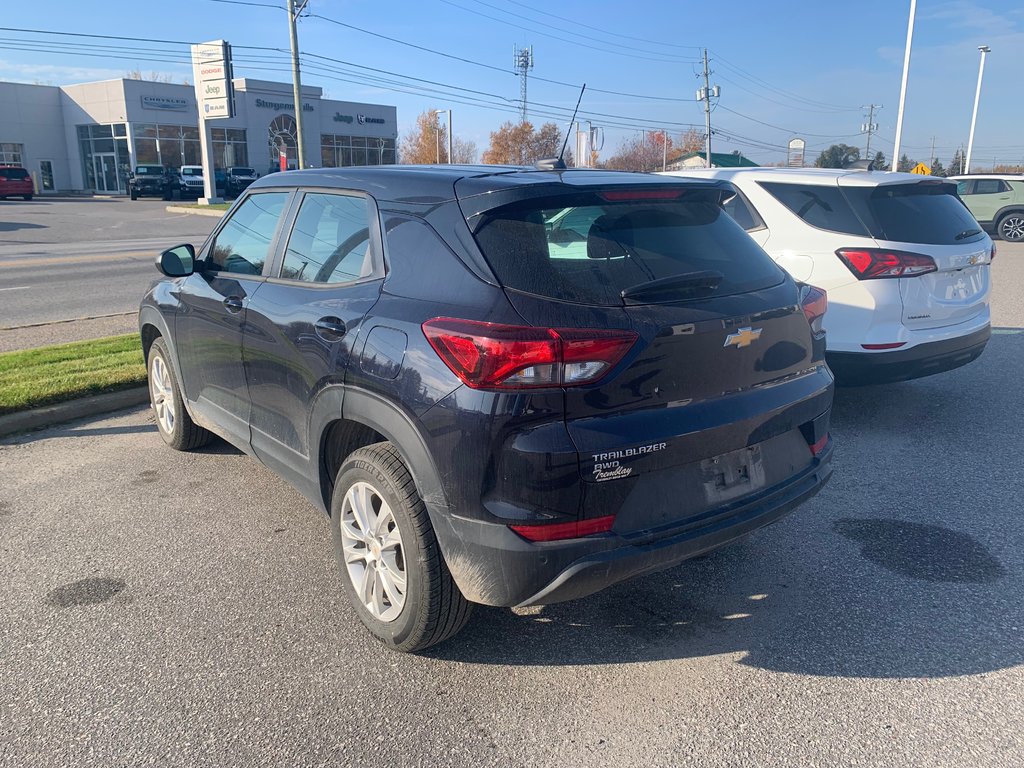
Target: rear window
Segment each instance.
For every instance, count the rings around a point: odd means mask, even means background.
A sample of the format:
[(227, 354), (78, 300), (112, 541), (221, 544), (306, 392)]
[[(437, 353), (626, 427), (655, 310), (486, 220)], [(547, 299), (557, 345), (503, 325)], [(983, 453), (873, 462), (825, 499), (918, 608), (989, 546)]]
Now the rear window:
[[(784, 274), (719, 205), (719, 192), (693, 189), (648, 190), (637, 192), (617, 187), (603, 192), (588, 192), (531, 199), (485, 212), (475, 226), (475, 237), (486, 259), (503, 285), (511, 289), (568, 302), (605, 306), (623, 306), (622, 291), (657, 280), (710, 272), (720, 275), (711, 295), (718, 296), (762, 289), (780, 282)], [(680, 197), (669, 199), (629, 199), (630, 195), (669, 194), (679, 191)], [(696, 298), (680, 286), (678, 300)]]
[(0, 168), (0, 176), (10, 180), (25, 180), (29, 178), (29, 176), (26, 170), (22, 168)]
[(954, 185), (950, 183), (925, 183), (883, 185), (871, 188), (846, 188), (844, 192), (875, 238), (894, 242), (945, 245), (971, 242), (984, 238), (984, 234), (972, 215), (956, 195)]

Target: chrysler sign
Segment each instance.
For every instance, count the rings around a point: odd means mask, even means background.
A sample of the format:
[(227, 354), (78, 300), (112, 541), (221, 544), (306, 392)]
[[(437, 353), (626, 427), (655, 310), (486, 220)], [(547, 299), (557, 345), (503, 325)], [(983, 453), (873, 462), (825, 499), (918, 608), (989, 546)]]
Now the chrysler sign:
[(184, 99), (155, 96), (141, 95), (141, 103), (143, 108), (150, 109), (168, 111), (185, 111), (188, 107), (188, 102)]

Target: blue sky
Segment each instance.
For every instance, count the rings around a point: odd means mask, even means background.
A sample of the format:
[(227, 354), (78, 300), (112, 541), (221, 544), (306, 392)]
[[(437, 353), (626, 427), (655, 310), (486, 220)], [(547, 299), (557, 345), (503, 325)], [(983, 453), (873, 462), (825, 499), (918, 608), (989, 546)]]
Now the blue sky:
[[(518, 114), (519, 81), (512, 71), (513, 47), (533, 45), (535, 64), (528, 86), (534, 124), (571, 111), (578, 93), (572, 84), (589, 84), (580, 110), (605, 129), (605, 157), (623, 140), (645, 129), (683, 130), (686, 124), (704, 125), (701, 106), (694, 99), (700, 49), (706, 45), (722, 95), (713, 115), (714, 150), (739, 150), (758, 162), (778, 162), (790, 137), (806, 137), (809, 156), (836, 140), (864, 147), (862, 104), (882, 104), (872, 148), (892, 154), (909, 0), (867, 0), (858, 3), (764, 2), (699, 3), (669, 0), (629, 3), (594, 0), (421, 0), (417, 1), (309, 0), (310, 15), (298, 24), (303, 53), (322, 56), (305, 69), (303, 83), (322, 86), (331, 98), (397, 105), (400, 132), (408, 131), (422, 110), (453, 108), (456, 134), (486, 148), (490, 131)], [(932, 137), (944, 163), (967, 140), (981, 44), (990, 45), (975, 144), (975, 164), (1024, 162), (1024, 7), (1016, 0), (919, 0), (902, 147), (915, 159), (928, 159)], [(284, 52), (244, 49), (243, 45), (288, 50), (286, 14), (278, 8), (195, 0), (173, 2), (38, 0), (31, 3), (5, 3), (2, 26), (185, 41), (228, 39), (235, 47), (236, 75), (288, 81), (290, 76)], [(61, 84), (117, 77), (134, 68), (186, 78), (191, 72), (182, 46), (110, 41), (105, 44), (136, 49), (73, 49), (42, 42), (23, 44), (18, 39), (52, 40), (46, 36), (6, 32), (0, 51), (0, 79)], [(251, 0), (260, 5), (283, 6), (285, 0)], [(63, 38), (64, 42), (98, 44), (103, 41)], [(419, 46), (411, 47), (367, 32)]]

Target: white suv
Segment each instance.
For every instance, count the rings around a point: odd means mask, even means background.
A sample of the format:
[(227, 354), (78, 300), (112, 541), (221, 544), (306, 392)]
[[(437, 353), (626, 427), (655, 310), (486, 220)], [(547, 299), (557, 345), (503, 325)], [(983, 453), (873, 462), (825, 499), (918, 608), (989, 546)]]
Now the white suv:
[(731, 182), (739, 193), (724, 206), (773, 259), (797, 279), (827, 290), (829, 306), (823, 323), (827, 331), (827, 360), (840, 384), (864, 384), (907, 380), (956, 368), (979, 357), (990, 337), (990, 264), (995, 252), (992, 242), (957, 196), (954, 181), (890, 172), (818, 169), (751, 168), (747, 169), (701, 169), (670, 174), (722, 179)]

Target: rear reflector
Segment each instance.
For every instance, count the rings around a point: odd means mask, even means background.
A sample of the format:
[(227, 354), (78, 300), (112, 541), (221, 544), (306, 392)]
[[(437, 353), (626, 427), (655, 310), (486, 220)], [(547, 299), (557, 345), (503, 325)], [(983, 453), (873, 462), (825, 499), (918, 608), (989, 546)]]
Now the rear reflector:
[(685, 194), (686, 190), (682, 189), (661, 189), (649, 190), (610, 190), (597, 193), (599, 197), (608, 202), (640, 200), (664, 200), (677, 199), (681, 197)]
[(814, 334), (822, 333), (822, 321), (827, 309), (827, 296), (824, 290), (806, 284), (801, 290), (801, 307)]
[(997, 249), (995, 243), (993, 243), (991, 249), (990, 258), (990, 262), (994, 261), (994, 260), (996, 256)]
[(575, 522), (534, 525), (509, 525), (510, 528), (524, 538), (532, 542), (541, 542), (579, 538), (609, 531), (614, 523), (615, 516), (611, 515)]
[(862, 348), (869, 350), (886, 350), (895, 349), (904, 346), (907, 342), (895, 342), (893, 343), (871, 344), (861, 344)]
[(816, 457), (822, 453), (827, 446), (830, 439), (830, 434), (827, 433), (813, 444), (809, 446), (811, 454)]
[(422, 328), (426, 338), (445, 364), (467, 385), (476, 389), (519, 389), (545, 387), (576, 386), (597, 381), (616, 365), (639, 338), (633, 331), (599, 329), (545, 328), (508, 325), (449, 318), (436, 318), (423, 323)]
[(858, 279), (875, 279), (913, 277), (937, 271), (937, 266), (932, 258), (926, 255), (880, 249), (840, 249), (835, 253)]

